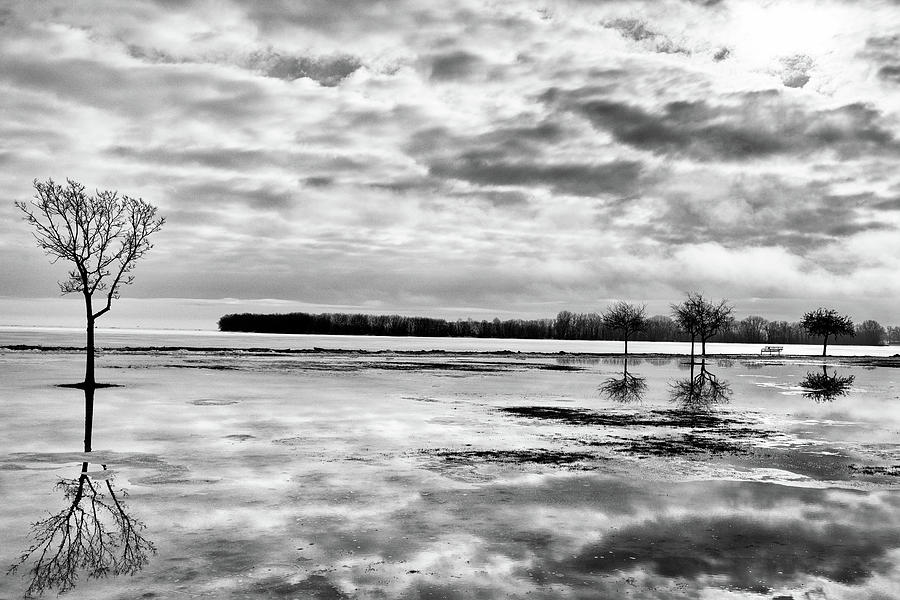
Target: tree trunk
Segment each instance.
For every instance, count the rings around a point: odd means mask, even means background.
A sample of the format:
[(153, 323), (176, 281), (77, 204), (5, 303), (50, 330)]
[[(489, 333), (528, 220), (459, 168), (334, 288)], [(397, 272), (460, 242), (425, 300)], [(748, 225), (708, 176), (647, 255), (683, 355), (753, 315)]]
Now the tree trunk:
[(85, 415), (84, 438), (84, 452), (92, 452), (92, 429), (94, 402), (94, 394), (95, 388), (91, 386), (84, 386), (85, 404)]
[(84, 294), (86, 313), (86, 363), (84, 384), (85, 388), (96, 386), (94, 371), (94, 357), (95, 353), (94, 330), (94, 325), (95, 319), (93, 313), (91, 295), (85, 292)]
[(629, 354), (628, 353), (628, 340), (627, 335), (624, 340), (625, 346), (625, 355)]
[(826, 356), (827, 346), (828, 335), (826, 334), (824, 338), (823, 347), (823, 351), (822, 355), (823, 357)]
[(706, 338), (702, 338), (701, 343), (701, 348), (702, 352), (701, 353), (705, 360), (705, 350)]
[(94, 321), (93, 317), (89, 317), (87, 322), (86, 341), (86, 364), (84, 384), (85, 389), (95, 387), (96, 383), (94, 370), (95, 354), (94, 329)]
[(691, 362), (693, 365), (695, 353), (695, 338), (696, 337), (692, 336), (691, 343)]

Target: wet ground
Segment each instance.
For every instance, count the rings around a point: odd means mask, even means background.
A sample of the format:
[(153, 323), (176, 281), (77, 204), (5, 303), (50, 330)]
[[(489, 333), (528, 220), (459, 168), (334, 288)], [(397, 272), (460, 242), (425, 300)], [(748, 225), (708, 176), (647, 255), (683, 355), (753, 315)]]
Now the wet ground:
[[(900, 369), (861, 359), (832, 362), (718, 357), (701, 365), (661, 356), (635, 360), (573, 355), (325, 352), (288, 353), (169, 350), (108, 352), (99, 358), (98, 380), (123, 386), (96, 390), (92, 453), (82, 453), (84, 398), (81, 390), (55, 387), (78, 380), (83, 358), (74, 351), (5, 350), (0, 355), (4, 402), (0, 406), (0, 562), (9, 566), (41, 538), (31, 524), (68, 514), (76, 498), (88, 524), (108, 535), (96, 538), (115, 550), (105, 559), (71, 547), (69, 557), (81, 561), (69, 598), (130, 598), (900, 598)], [(34, 552), (16, 572), (0, 578), (0, 598), (20, 598), (33, 582)]]

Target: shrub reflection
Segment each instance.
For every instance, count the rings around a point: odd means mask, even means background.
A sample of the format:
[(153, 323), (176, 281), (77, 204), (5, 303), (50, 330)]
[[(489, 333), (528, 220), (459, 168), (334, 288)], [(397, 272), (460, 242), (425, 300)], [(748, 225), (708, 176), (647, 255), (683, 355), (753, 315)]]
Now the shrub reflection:
[(829, 402), (837, 398), (848, 394), (852, 387), (855, 376), (840, 376), (835, 372), (829, 375), (827, 366), (823, 364), (821, 373), (813, 371), (807, 373), (805, 378), (799, 385), (804, 389), (803, 396), (811, 399), (817, 402)]
[(694, 360), (690, 362), (690, 377), (676, 380), (670, 384), (670, 398), (680, 409), (699, 412), (710, 411), (717, 405), (729, 402), (733, 392), (729, 383), (720, 379), (706, 368), (706, 362), (704, 358), (699, 365), (699, 373), (695, 372), (697, 364)]
[(612, 377), (607, 379), (599, 386), (599, 390), (611, 400), (622, 403), (635, 403), (641, 401), (646, 391), (647, 387), (646, 378), (629, 373), (628, 368), (628, 358), (623, 360), (623, 372), (621, 377)]

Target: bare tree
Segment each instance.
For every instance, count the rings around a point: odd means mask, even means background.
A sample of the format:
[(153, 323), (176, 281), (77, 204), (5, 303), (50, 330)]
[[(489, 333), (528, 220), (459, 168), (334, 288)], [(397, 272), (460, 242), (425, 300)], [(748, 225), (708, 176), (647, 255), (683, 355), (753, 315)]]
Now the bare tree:
[(622, 301), (618, 301), (607, 308), (602, 314), (602, 321), (604, 326), (615, 331), (621, 332), (625, 345), (624, 354), (628, 355), (628, 339), (633, 334), (645, 330), (647, 325), (646, 312), (646, 306), (632, 304)]
[(123, 500), (128, 492), (114, 487), (105, 466), (101, 472), (89, 473), (86, 461), (77, 479), (62, 479), (55, 486), (63, 492), (67, 505), (62, 510), (34, 523), (31, 532), (33, 543), (8, 570), (8, 574), (14, 573), (33, 556), (35, 560), (29, 570), (30, 582), (24, 597), (32, 597), (54, 588), (61, 594), (73, 588), (82, 572), (90, 579), (118, 575), (133, 575), (147, 565), (150, 555), (157, 553), (154, 544), (143, 536), (145, 525), (131, 514)]
[(852, 320), (849, 316), (840, 315), (834, 309), (818, 308), (816, 310), (805, 313), (800, 325), (810, 334), (823, 336), (823, 351), (822, 356), (826, 356), (828, 339), (829, 336), (847, 335), (851, 336), (855, 334), (855, 329)]
[(768, 320), (758, 315), (750, 315), (739, 322), (738, 326), (740, 335), (743, 341), (753, 343), (759, 343), (764, 341)]
[(701, 353), (705, 357), (705, 345), (710, 338), (730, 325), (733, 320), (733, 307), (724, 299), (717, 303), (707, 300), (698, 292), (688, 292), (684, 302), (678, 305), (672, 305), (673, 317), (681, 328), (688, 332), (691, 336), (692, 343), (691, 356), (694, 356), (694, 340), (699, 338), (702, 346)]
[[(132, 272), (136, 264), (152, 247), (149, 238), (163, 226), (164, 218), (156, 216), (157, 208), (142, 200), (119, 194), (115, 191), (99, 190), (93, 195), (86, 193), (83, 185), (69, 178), (65, 187), (49, 179), (45, 182), (34, 180), (35, 195), (31, 201), (14, 203), (25, 214), (25, 220), (35, 228), (33, 234), (38, 244), (54, 263), (61, 259), (73, 264), (73, 268), (59, 285), (62, 293), (80, 293), (84, 297), (87, 325), (86, 364), (84, 387), (95, 387), (94, 364), (94, 325), (96, 320), (110, 310), (113, 298), (118, 298), (121, 286), (130, 284), (133, 280)], [(94, 294), (102, 295), (99, 311), (94, 306)]]

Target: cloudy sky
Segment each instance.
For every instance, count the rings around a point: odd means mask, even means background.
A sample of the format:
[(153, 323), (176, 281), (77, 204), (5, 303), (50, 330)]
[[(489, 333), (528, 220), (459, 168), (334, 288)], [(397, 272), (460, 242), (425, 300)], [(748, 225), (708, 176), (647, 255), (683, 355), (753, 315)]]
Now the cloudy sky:
[[(899, 322), (895, 301), (900, 291), (900, 3), (896, 1), (710, 0), (461, 0), (454, 2), (389, 0), (211, 1), (0, 2), (0, 294), (6, 322), (47, 322), (52, 299), (66, 268), (47, 263), (12, 203), (32, 197), (32, 179), (72, 177), (92, 188), (113, 189), (154, 202), (168, 221), (125, 295), (137, 323), (140, 306), (200, 306), (211, 315), (262, 307), (385, 311), (450, 316), (551, 316), (561, 309), (599, 310), (612, 298), (647, 302), (651, 312), (663, 312), (688, 289), (732, 300), (741, 314), (796, 319), (815, 305), (835, 306), (861, 319)], [(63, 303), (76, 321), (82, 310), (74, 298)]]

